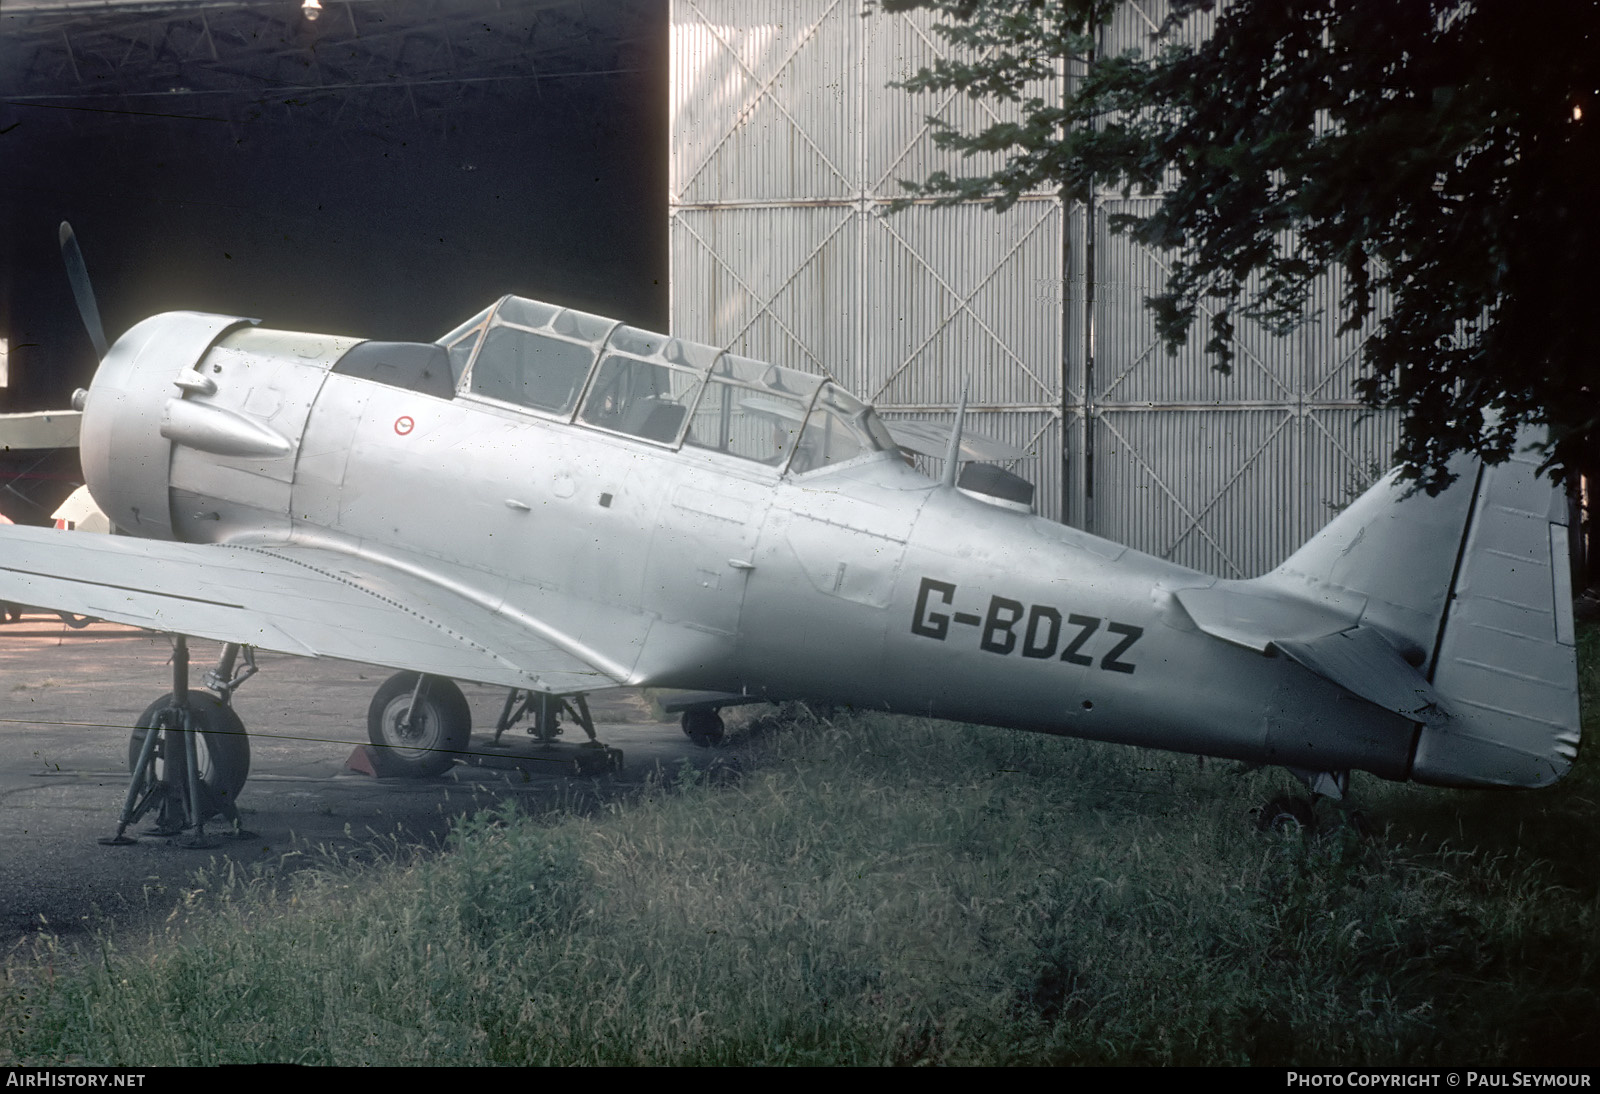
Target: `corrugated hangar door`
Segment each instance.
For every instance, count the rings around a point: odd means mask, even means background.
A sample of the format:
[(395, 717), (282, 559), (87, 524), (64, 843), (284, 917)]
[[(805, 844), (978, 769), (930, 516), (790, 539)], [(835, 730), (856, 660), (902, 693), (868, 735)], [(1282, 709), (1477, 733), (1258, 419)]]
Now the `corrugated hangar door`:
[(964, 383), (970, 383), (969, 425), (1028, 452), (1013, 468), (1036, 484), (1043, 513), (1060, 516), (1062, 417), (1079, 413), (1080, 393), (1063, 394), (1061, 345), (1062, 223), (1059, 201), (1049, 194), (1032, 195), (1001, 216), (975, 206), (942, 210), (921, 205), (890, 215), (888, 204), (903, 192), (898, 181), (956, 165), (932, 145), (927, 115), (972, 125), (998, 117), (991, 106), (956, 96), (910, 96), (885, 86), (935, 58), (944, 48), (920, 18), (862, 17), (856, 0), (818, 0), (764, 7), (723, 0), (676, 0), (672, 17), (671, 289), (673, 331), (747, 354), (831, 376), (875, 405), (886, 418), (951, 419)]
[[(1363, 335), (1334, 336), (1332, 320), (1279, 340), (1241, 324), (1234, 376), (1219, 376), (1195, 349), (1172, 357), (1157, 345), (1143, 300), (1162, 284), (1163, 259), (1105, 230), (1121, 199), (1111, 194), (1065, 212), (1054, 194), (1032, 194), (1002, 215), (976, 205), (886, 211), (904, 179), (921, 179), (937, 168), (970, 174), (987, 170), (981, 159), (960, 161), (934, 148), (926, 118), (938, 116), (970, 130), (1001, 117), (993, 105), (956, 96), (912, 95), (886, 86), (928, 64), (946, 48), (922, 16), (861, 16), (855, 0), (806, 0), (777, 8), (725, 0), (675, 0), (672, 15), (671, 286), (673, 331), (749, 355), (829, 375), (874, 403), (884, 415), (950, 421), (964, 383), (971, 383), (969, 425), (1026, 450), (1013, 469), (1036, 484), (1039, 512), (1163, 557), (1230, 577), (1259, 572), (1281, 560), (1373, 476), (1394, 446), (1394, 420), (1361, 409), (1350, 389)], [(1165, 13), (1149, 0), (1127, 4), (1106, 36), (1108, 50), (1144, 44)], [(1337, 302), (1332, 284), (1318, 306)]]
[[(1092, 352), (1089, 361), (1089, 444), (1083, 453), (1086, 523), (1095, 533), (1207, 572), (1232, 577), (1258, 574), (1283, 559), (1383, 472), (1396, 441), (1396, 417), (1374, 413), (1355, 400), (1352, 383), (1366, 331), (1336, 335), (1336, 320), (1313, 325), (1287, 338), (1275, 338), (1246, 320), (1239, 321), (1232, 375), (1218, 374), (1193, 340), (1174, 356), (1159, 344), (1145, 300), (1164, 282), (1161, 257), (1105, 228), (1108, 217), (1134, 203), (1107, 194), (1097, 203)], [(1318, 295), (1333, 299), (1338, 287), (1326, 283)]]

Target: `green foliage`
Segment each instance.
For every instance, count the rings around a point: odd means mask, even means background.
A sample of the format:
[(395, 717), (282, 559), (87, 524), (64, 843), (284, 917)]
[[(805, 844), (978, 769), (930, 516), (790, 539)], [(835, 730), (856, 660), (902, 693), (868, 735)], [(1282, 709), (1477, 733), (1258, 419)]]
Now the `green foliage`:
[(463, 930), (480, 941), (495, 941), (509, 933), (544, 934), (571, 929), (590, 882), (572, 835), (548, 832), (534, 825), (520, 824), (516, 809), (507, 806), (469, 817), (456, 826), (449, 845), (455, 860), (449, 875), (455, 918)]
[[(1581, 318), (1599, 297), (1600, 221), (1593, 192), (1600, 169), (1600, 106), (1594, 60), (1600, 10), (1591, 0), (1556, 0), (1534, 8), (1509, 0), (1231, 0), (1170, 0), (1169, 29), (1215, 11), (1215, 31), (1198, 46), (1153, 43), (1147, 55), (1100, 56), (1094, 35), (1117, 5), (1099, 0), (877, 0), (886, 13), (927, 8), (943, 19), (935, 29), (955, 50), (900, 85), (910, 91), (953, 90), (1017, 103), (1019, 118), (967, 134), (935, 120), (937, 142), (964, 154), (998, 152), (1005, 161), (994, 173), (961, 177), (943, 173), (907, 185), (916, 196), (942, 201), (989, 200), (998, 210), (1041, 188), (1084, 199), (1096, 184), (1161, 196), (1153, 213), (1113, 217), (1112, 227), (1163, 253), (1171, 268), (1164, 291), (1148, 300), (1165, 343), (1181, 345), (1204, 314), (1206, 348), (1227, 372), (1241, 318), (1281, 334), (1306, 321), (1312, 283), (1330, 269), (1342, 271), (1341, 330), (1357, 329), (1376, 315), (1378, 332), (1366, 342), (1359, 392), (1372, 404), (1404, 411), (1399, 457), (1409, 473), (1431, 491), (1448, 483), (1447, 457), (1464, 449), (1502, 460), (1523, 422), (1549, 426), (1558, 468), (1579, 469), (1600, 438), (1590, 336)], [(1033, 90), (1059, 69), (1072, 75), (1064, 99)]]

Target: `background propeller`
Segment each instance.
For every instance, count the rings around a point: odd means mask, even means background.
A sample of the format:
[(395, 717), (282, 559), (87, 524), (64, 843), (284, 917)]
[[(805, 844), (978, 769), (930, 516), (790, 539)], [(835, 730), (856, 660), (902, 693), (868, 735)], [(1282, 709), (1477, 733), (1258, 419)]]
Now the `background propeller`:
[(83, 256), (70, 224), (63, 220), (59, 230), (60, 247), (76, 304), (88, 334), (96, 350), (97, 360), (105, 357), (108, 349), (100, 314)]
[[(77, 426), (74, 420), (55, 412), (23, 412), (0, 415), (0, 521), (49, 525), (60, 502), (82, 482), (74, 435), (70, 440), (62, 429)], [(107, 355), (107, 345), (103, 324), (80, 248), (69, 223), (60, 223), (59, 243), (78, 311), (100, 361)], [(73, 396), (73, 409), (82, 410), (84, 394), (81, 390)]]

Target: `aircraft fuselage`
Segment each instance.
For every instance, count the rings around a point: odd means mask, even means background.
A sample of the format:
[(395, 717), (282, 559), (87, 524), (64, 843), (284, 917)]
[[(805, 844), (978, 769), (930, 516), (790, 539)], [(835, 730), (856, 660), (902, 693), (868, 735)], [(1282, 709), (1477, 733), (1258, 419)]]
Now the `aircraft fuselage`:
[[(365, 562), (484, 611), (593, 669), (593, 686), (622, 683), (808, 699), (1278, 764), (1320, 773), (1360, 768), (1396, 779), (1411, 774), (1422, 726), (1411, 700), (1360, 683), (1373, 665), (1429, 703), (1435, 699), (1416, 670), (1433, 638), (1455, 548), (1441, 537), (1442, 583), (1412, 608), (1409, 594), (1373, 600), (1372, 612), (1334, 587), (1271, 601), (1268, 616), (1316, 624), (1273, 637), (1351, 635), (1350, 644), (1290, 651), (1250, 636), (1261, 590), (1211, 577), (931, 481), (906, 463), (870, 410), (821, 379), (510, 297), (435, 346), (395, 345), (255, 329), (242, 320), (180, 312), (154, 318), (128, 332), (108, 354), (85, 409), (84, 468), (97, 499), (123, 531), (147, 537), (257, 547), (304, 545)], [(578, 690), (571, 672), (533, 687), (558, 693)]]

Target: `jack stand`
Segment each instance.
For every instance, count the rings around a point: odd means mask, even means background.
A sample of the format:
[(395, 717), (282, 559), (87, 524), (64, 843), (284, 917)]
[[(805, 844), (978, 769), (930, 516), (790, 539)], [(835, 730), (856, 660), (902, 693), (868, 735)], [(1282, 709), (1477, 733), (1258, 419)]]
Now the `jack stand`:
[[(188, 699), (187, 682), (188, 655), (185, 638), (179, 637), (179, 645), (183, 669), (183, 678), (180, 685), (175, 668), (174, 691), (179, 712), (178, 727), (182, 740), (184, 761), (183, 768), (184, 784), (187, 794), (183, 801), (186, 817), (192, 830), (190, 836), (178, 838), (180, 845), (193, 849), (219, 847), (220, 841), (206, 836), (204, 829), (205, 814), (202, 801), (197, 738)], [(173, 730), (169, 730), (167, 739), (170, 746)], [(175, 666), (178, 662), (179, 654), (175, 653)]]
[(531, 732), (541, 743), (552, 744), (561, 732), (561, 714), (567, 707), (565, 700), (546, 693), (540, 692), (532, 696), (536, 703), (534, 714), (534, 724)]
[(584, 694), (580, 693), (573, 696), (576, 707), (569, 705), (568, 709), (573, 711), (578, 720), (581, 727), (585, 730), (588, 740), (585, 744), (586, 747), (605, 747), (598, 740)]
[[(136, 841), (126, 835), (128, 828), (153, 809), (160, 808), (151, 835), (177, 836), (186, 830), (191, 834), (178, 840), (182, 846), (193, 848), (218, 847), (219, 841), (205, 832), (206, 808), (201, 776), (199, 750), (202, 743), (197, 735), (201, 727), (189, 697), (189, 653), (186, 636), (177, 635), (174, 642), (172, 695), (167, 705), (156, 712), (141, 739), (115, 834), (98, 841), (108, 845), (127, 845)], [(248, 668), (236, 677), (233, 669), (242, 648), (236, 644), (227, 645), (216, 669), (207, 676), (207, 684), (217, 690), (226, 706), (234, 689), (256, 671), (252, 652), (244, 648)], [(241, 828), (238, 811), (229, 800), (219, 807), (238, 838), (255, 838)], [(157, 764), (158, 736), (161, 765)]]
[(488, 747), (493, 748), (507, 748), (500, 739), (504, 732), (528, 714), (533, 694), (514, 688), (510, 688), (495, 728), (494, 736)]
[[(509, 750), (510, 745), (501, 743), (501, 737), (509, 728), (528, 716), (533, 720), (527, 731), (540, 746), (533, 755), (519, 758), (507, 757), (525, 763), (536, 762), (542, 766), (551, 765), (575, 775), (597, 774), (621, 769), (623, 762), (623, 751), (607, 746), (598, 740), (585, 695), (579, 693), (566, 697), (511, 688), (506, 698), (490, 747)], [(557, 740), (562, 731), (562, 718), (564, 714), (577, 721), (589, 739), (575, 746), (567, 746)], [(505, 761), (497, 761), (494, 766), (499, 766)]]
[(158, 786), (147, 779), (152, 762), (157, 731), (152, 729), (143, 736), (138, 757), (131, 773), (116, 832), (113, 836), (100, 838), (98, 842), (104, 845), (123, 846), (135, 844), (137, 840), (125, 834), (129, 826), (142, 816), (154, 805), (153, 799)]
[[(539, 741), (549, 745), (561, 734), (561, 715), (563, 711), (573, 712), (566, 699), (546, 693), (529, 691), (514, 688), (509, 691), (496, 727), (491, 747), (503, 748), (500, 739), (504, 732), (521, 720), (532, 715), (532, 723), (527, 732)], [(580, 694), (574, 697), (580, 704), (584, 701)], [(594, 736), (592, 727), (587, 727), (591, 740)]]

